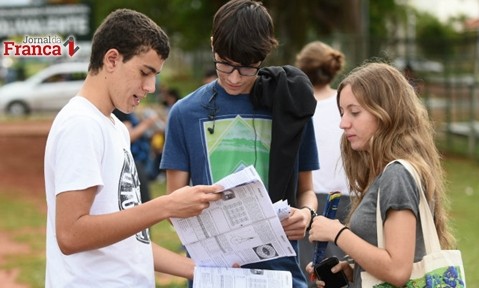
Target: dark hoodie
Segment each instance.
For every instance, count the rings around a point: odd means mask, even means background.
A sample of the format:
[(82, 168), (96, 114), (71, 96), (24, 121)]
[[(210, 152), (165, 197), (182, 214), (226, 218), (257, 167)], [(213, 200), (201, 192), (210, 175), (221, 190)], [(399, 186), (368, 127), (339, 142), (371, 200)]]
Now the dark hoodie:
[(305, 126), (315, 112), (316, 102), (313, 92), (313, 87), (308, 77), (299, 69), (293, 66), (287, 65), (279, 67), (266, 67), (259, 70), (257, 79), (251, 94), (252, 102), (255, 108), (265, 108), (270, 109), (272, 116), (272, 140), (270, 154), (268, 188), (269, 194), (273, 203), (282, 199), (287, 199), (289, 204), (294, 207), (296, 203), (298, 172), (294, 169), (298, 154)]

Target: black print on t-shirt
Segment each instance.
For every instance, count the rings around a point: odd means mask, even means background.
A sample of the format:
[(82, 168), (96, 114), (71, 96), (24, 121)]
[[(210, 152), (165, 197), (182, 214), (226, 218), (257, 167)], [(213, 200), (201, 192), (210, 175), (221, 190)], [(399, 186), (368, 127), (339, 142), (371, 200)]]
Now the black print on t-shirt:
[[(122, 210), (128, 209), (141, 204), (140, 184), (135, 164), (131, 155), (127, 150), (124, 150), (124, 163), (121, 172), (119, 183), (119, 190), (118, 188), (119, 195), (118, 199), (119, 201), (119, 209)], [(150, 243), (149, 230), (145, 228), (145, 230), (138, 232), (136, 235), (137, 240), (144, 243)]]

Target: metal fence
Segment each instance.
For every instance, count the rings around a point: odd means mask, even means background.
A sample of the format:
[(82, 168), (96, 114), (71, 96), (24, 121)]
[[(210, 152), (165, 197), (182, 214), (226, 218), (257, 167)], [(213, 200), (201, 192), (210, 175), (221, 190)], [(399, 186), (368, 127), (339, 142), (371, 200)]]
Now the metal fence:
[[(477, 33), (469, 33), (455, 39), (448, 43), (449, 49), (452, 53), (435, 55), (434, 57), (427, 56), (416, 43), (410, 39), (374, 39), (365, 44), (360, 36), (337, 35), (329, 40), (323, 40), (343, 52), (346, 56), (347, 68), (345, 73), (364, 62), (377, 60), (387, 62), (405, 72), (406, 65), (412, 68), (412, 72), (419, 96), (422, 98), (436, 129), (438, 144), (442, 151), (448, 153), (454, 153), (479, 160), (479, 38)], [(366, 48), (369, 52), (365, 53)]]
[[(453, 46), (454, 53), (432, 57), (428, 57), (415, 42), (410, 39), (375, 39), (366, 42), (358, 35), (335, 35), (330, 38), (319, 39), (344, 52), (346, 59), (346, 66), (342, 76), (346, 75), (350, 70), (366, 61), (372, 61), (377, 60), (387, 62), (404, 71), (407, 63), (412, 67), (412, 72), (416, 82), (419, 96), (423, 99), (432, 120), (435, 124), (441, 151), (458, 153), (479, 160), (479, 60), (478, 56), (479, 46), (479, 39), (476, 35), (454, 40), (449, 46)], [(193, 77), (200, 77), (206, 68), (211, 68), (211, 50), (204, 49), (187, 53), (179, 51), (173, 51), (167, 65), (180, 74), (188, 74)], [(273, 55), (269, 59), (267, 64), (275, 65), (294, 64), (294, 55), (290, 56), (289, 63), (282, 63)], [(334, 85), (338, 83), (342, 77), (338, 77)], [(281, 50), (276, 54), (281, 56)]]

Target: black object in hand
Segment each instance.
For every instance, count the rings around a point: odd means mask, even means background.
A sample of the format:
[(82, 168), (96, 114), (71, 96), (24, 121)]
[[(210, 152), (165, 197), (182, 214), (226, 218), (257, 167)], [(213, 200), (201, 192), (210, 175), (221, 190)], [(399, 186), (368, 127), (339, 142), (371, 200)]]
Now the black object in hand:
[[(335, 219), (336, 213), (341, 195), (341, 193), (337, 191), (335, 192), (329, 192), (326, 203), (324, 208), (323, 215), (324, 216), (330, 219)], [(325, 258), (326, 250), (328, 242), (318, 241), (320, 242), (316, 242), (315, 248), (313, 256), (313, 265), (317, 265)]]
[(317, 278), (325, 282), (325, 288), (338, 288), (343, 287), (348, 285), (348, 281), (343, 271), (342, 270), (336, 273), (331, 272), (331, 268), (339, 263), (339, 259), (336, 257), (330, 257), (325, 259), (318, 264), (314, 266), (314, 271)]

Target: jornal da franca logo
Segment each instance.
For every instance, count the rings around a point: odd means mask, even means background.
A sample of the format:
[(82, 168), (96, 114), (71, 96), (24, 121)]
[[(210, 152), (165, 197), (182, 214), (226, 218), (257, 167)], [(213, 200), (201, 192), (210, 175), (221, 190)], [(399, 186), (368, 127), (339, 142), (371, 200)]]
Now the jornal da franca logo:
[(71, 57), (79, 50), (79, 46), (77, 46), (74, 37), (70, 36), (64, 39), (56, 35), (38, 36), (30, 36), (28, 35), (23, 38), (21, 42), (17, 42), (10, 40), (3, 41), (3, 56), (39, 57), (43, 56), (50, 57), (58, 57), (64, 55)]

